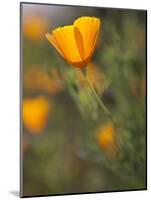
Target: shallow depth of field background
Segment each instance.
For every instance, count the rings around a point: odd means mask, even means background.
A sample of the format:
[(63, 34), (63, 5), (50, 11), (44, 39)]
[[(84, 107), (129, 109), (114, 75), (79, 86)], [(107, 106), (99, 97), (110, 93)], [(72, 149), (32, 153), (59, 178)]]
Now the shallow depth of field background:
[[(22, 61), (23, 83), (23, 130), (21, 143), (22, 148), (23, 174), (23, 187), (22, 189), (24, 196), (92, 192), (110, 191), (136, 189), (144, 189), (146, 186), (146, 11), (127, 10), (61, 6), (22, 4), (22, 15), (21, 19), (22, 31)], [(57, 27), (72, 24), (74, 20), (81, 16), (92, 16), (99, 17), (102, 23), (99, 40), (91, 62), (88, 67), (88, 75), (93, 85), (107, 107), (111, 111), (112, 115), (120, 126), (118, 131), (108, 119), (98, 106), (87, 85), (79, 73), (75, 68), (68, 65), (46, 39), (45, 33), (50, 31)], [(118, 144), (119, 149), (115, 144), (115, 139)]]

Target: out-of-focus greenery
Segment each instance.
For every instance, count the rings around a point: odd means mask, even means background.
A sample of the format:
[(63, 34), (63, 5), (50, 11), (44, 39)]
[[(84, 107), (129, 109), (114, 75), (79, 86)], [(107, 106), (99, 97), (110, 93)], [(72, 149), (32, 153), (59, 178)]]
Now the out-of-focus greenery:
[[(144, 189), (146, 186), (146, 15), (145, 11), (125, 10), (81, 8), (80, 11), (81, 15), (92, 15), (100, 18), (102, 23), (100, 36), (95, 53), (91, 62), (91, 66), (97, 70), (90, 72), (90, 78), (96, 90), (100, 97), (111, 112), (113, 117), (119, 125), (119, 127), (109, 126), (110, 122), (98, 105), (88, 86), (82, 78), (78, 70), (68, 65), (48, 42), (43, 34), (49, 31), (54, 24), (52, 19), (48, 16), (44, 18), (38, 14), (38, 18), (25, 23), (27, 14), (32, 18), (29, 13), (24, 13), (22, 26), (23, 36), (23, 102), (28, 99), (29, 102), (25, 109), (30, 121), (22, 119), (24, 124), (22, 142), (23, 152), (23, 187), (22, 189), (24, 196), (72, 193), (94, 192), (136, 189)], [(78, 11), (78, 7), (73, 7), (74, 11), (72, 19), (79, 17)], [(45, 106), (45, 104), (36, 100), (44, 97), (50, 106)], [(39, 29), (41, 34), (36, 35)], [(28, 23), (38, 24), (36, 26)], [(62, 24), (62, 17), (59, 22)], [(38, 132), (36, 128), (38, 122)]]

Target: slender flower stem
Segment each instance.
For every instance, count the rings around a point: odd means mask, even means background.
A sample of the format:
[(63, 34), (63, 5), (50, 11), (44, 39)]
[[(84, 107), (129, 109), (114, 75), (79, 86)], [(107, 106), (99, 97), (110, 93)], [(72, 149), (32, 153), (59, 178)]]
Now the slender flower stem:
[(82, 70), (81, 71), (84, 77), (88, 84), (88, 85), (96, 99), (98, 103), (98, 104), (100, 107), (104, 112), (109, 119), (115, 124), (115, 121), (114, 121), (110, 112), (101, 99), (96, 92), (93, 86)]
[[(121, 130), (121, 126), (113, 119), (112, 115), (108, 109), (105, 105), (102, 100), (98, 95), (95, 90), (93, 86), (86, 75), (85, 74), (81, 69), (81, 71), (84, 77), (88, 84), (88, 85), (96, 99), (98, 103), (98, 104), (100, 107), (104, 112), (109, 119), (113, 124), (116, 130), (120, 130), (119, 129)], [(116, 148), (120, 151), (118, 152), (123, 152), (120, 150), (120, 146), (117, 141), (119, 140), (115, 139), (115, 144)]]

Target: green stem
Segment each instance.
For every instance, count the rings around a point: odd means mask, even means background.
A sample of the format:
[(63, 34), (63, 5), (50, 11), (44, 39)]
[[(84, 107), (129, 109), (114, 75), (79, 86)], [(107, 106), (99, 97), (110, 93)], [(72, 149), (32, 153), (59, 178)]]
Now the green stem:
[(109, 119), (115, 124), (115, 121), (114, 121), (110, 112), (101, 99), (96, 92), (93, 86), (82, 70), (81, 71), (84, 77), (88, 84), (88, 85), (96, 99), (98, 103), (98, 104), (100, 107), (104, 112)]

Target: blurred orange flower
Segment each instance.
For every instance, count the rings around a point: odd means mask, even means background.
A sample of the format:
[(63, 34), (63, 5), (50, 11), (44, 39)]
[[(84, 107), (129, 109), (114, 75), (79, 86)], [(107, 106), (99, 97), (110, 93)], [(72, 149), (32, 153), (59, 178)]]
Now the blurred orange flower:
[(73, 25), (66, 26), (62, 27), (60, 27), (52, 31), (52, 34), (48, 33), (47, 32), (46, 37), (48, 40), (57, 50), (64, 58), (68, 63), (78, 68), (82, 68), (86, 66), (86, 65), (90, 60), (93, 54), (94, 50), (95, 49), (98, 37), (100, 28), (100, 20), (99, 18), (91, 17), (81, 17), (74, 21)]
[[(31, 69), (24, 73), (24, 86), (28, 91), (41, 92), (45, 92), (50, 94), (51, 95), (55, 95), (59, 93), (63, 88), (61, 83), (60, 82), (60, 77), (56, 69), (52, 69), (51, 73), (50, 71), (50, 76), (45, 72), (39, 69), (33, 67)], [(33, 78), (34, 76), (34, 80), (33, 82)]]
[(41, 40), (43, 39), (48, 26), (46, 21), (43, 17), (36, 15), (38, 16), (34, 16), (28, 15), (30, 16), (26, 16), (24, 20), (23, 27), (23, 31), (25, 35), (28, 39), (35, 40), (35, 41), (37, 40)]
[(100, 127), (98, 131), (97, 138), (98, 144), (104, 148), (108, 148), (114, 146), (115, 142), (115, 130), (113, 124), (110, 122), (107, 123)]
[(30, 133), (37, 134), (41, 134), (44, 129), (45, 128), (48, 117), (48, 114), (50, 110), (52, 105), (50, 103), (47, 98), (40, 96), (39, 97), (31, 98), (25, 98), (23, 101), (23, 122), (25, 126), (29, 131)]

